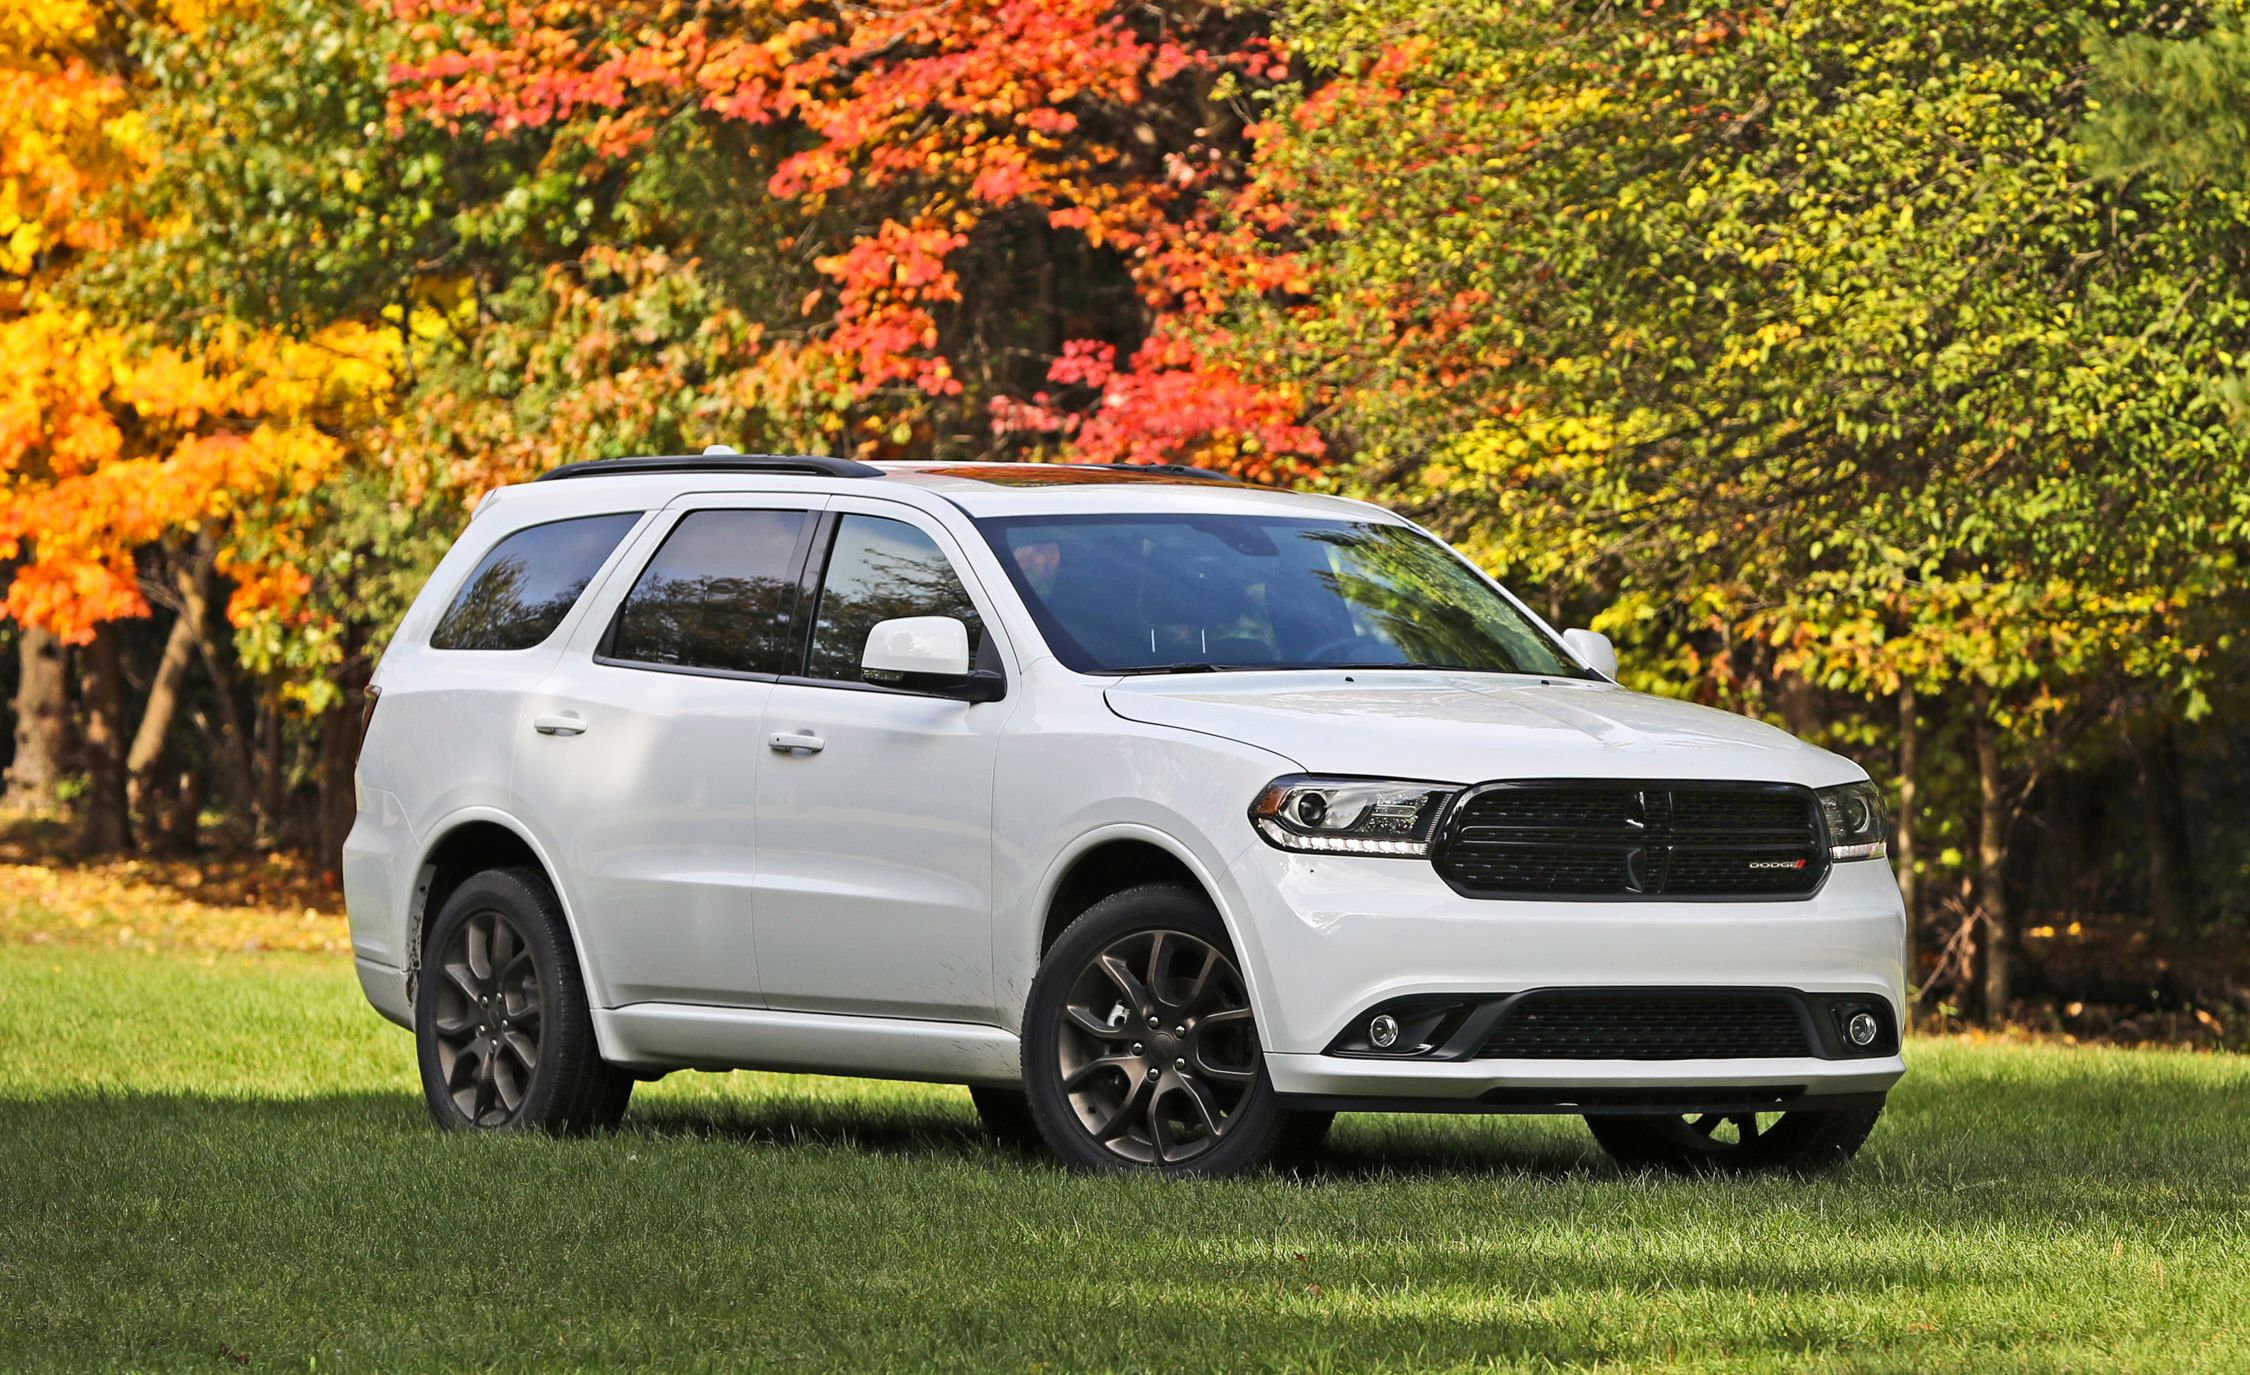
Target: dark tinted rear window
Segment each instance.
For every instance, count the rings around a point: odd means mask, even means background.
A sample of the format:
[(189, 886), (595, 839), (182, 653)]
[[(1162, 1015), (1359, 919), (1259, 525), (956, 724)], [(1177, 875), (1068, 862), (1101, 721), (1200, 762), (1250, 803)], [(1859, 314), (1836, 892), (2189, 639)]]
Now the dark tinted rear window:
[(638, 512), (577, 518), (528, 527), (502, 539), (474, 569), (431, 635), (432, 648), (452, 650), (521, 650), (538, 645), (554, 631), (612, 551), (640, 517)]
[(679, 522), (640, 577), (621, 608), (607, 657), (630, 662), (760, 674), (782, 673), (793, 646), (799, 543), (810, 516), (802, 511), (712, 510), (690, 513)]

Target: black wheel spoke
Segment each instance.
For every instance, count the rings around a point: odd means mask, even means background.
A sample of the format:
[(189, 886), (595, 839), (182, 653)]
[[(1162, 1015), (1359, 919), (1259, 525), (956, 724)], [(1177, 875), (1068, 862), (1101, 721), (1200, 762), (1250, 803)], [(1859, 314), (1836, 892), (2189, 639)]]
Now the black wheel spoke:
[(1199, 1028), (1203, 1029), (1251, 1021), (1254, 1015), (1252, 1009), (1245, 1007), (1226, 1009), (1201, 1016), (1198, 1020)]
[(1155, 1153), (1156, 1162), (1160, 1164), (1180, 1156), (1169, 1117), (1161, 1108), (1162, 1103), (1176, 1088), (1177, 1080), (1168, 1076), (1156, 1083), (1146, 1100), (1145, 1115), (1148, 1126), (1148, 1139)]
[(1740, 1142), (1747, 1143), (1756, 1139), (1759, 1134), (1759, 1126), (1756, 1113), (1739, 1114), (1734, 1117)]
[(1074, 1092), (1084, 1085), (1102, 1076), (1113, 1072), (1132, 1077), (1142, 1073), (1144, 1062), (1137, 1056), (1106, 1056), (1086, 1063), (1065, 1078), (1064, 1087), (1066, 1092)]
[(1109, 1116), (1096, 1125), (1094, 1132), (1096, 1139), (1107, 1142), (1114, 1139), (1130, 1127), (1133, 1119), (1144, 1111), (1144, 1102), (1152, 1086), (1152, 1080), (1145, 1076), (1134, 1080)]
[(1153, 1000), (1149, 991), (1133, 973), (1124, 961), (1111, 952), (1105, 952), (1099, 957), (1098, 964), (1101, 969), (1123, 994), (1128, 1005), (1144, 1018), (1153, 1015)]
[(527, 1074), (536, 1068), (538, 1061), (538, 1046), (532, 1039), (518, 1031), (510, 1030), (502, 1034), (502, 1043)]
[(465, 961), (448, 961), (443, 967), (446, 978), (473, 1004), (484, 995), (483, 983), (478, 979), (470, 965)]
[(1129, 1022), (1115, 1026), (1111, 1025), (1088, 1008), (1076, 1005), (1068, 1005), (1064, 1011), (1065, 1018), (1080, 1031), (1104, 1043), (1121, 1041), (1131, 1038), (1136, 1028)]
[(1207, 1131), (1215, 1138), (1223, 1134), (1222, 1116), (1205, 1088), (1192, 1076), (1182, 1075), (1176, 1081), (1178, 1094), (1186, 1098), (1193, 1104)]
[(492, 928), (497, 919), (489, 914), (471, 920), (467, 925), (464, 957), (469, 969), (478, 983), (478, 992), (486, 992), (495, 971), (491, 955)]
[(1706, 1138), (1711, 1138), (1723, 1119), (1718, 1115), (1706, 1113), (1688, 1120), (1688, 1126), (1699, 1135)]
[(520, 948), (520, 943), (512, 925), (496, 919), (493, 923), (489, 938), (489, 960), (493, 973), (492, 977), (495, 987), (504, 979)]
[(496, 1060), (495, 1082), (500, 1104), (511, 1115), (520, 1108), (530, 1085), (532, 1067), (528, 1062), (519, 1068), (503, 1057)]
[(1212, 976), (1222, 962), (1219, 953), (1214, 949), (1207, 949), (1202, 966), (1192, 981), (1180, 1005), (1183, 1012), (1192, 1014), (1201, 1007), (1213, 988)]
[(1203, 1057), (1199, 1052), (1191, 1062), (1194, 1072), (1203, 1077), (1228, 1083), (1249, 1083), (1256, 1078), (1255, 1066), (1239, 1067), (1213, 1064)]
[(473, 1082), (473, 1067), (483, 1058), (484, 1050), (480, 1043), (473, 1038), (460, 1045), (452, 1048), (453, 1056), (445, 1071), (445, 1083), (448, 1090), (457, 1092), (468, 1088)]
[(471, 1120), (481, 1125), (483, 1119), (489, 1111), (495, 1095), (496, 1057), (487, 1051), (480, 1050), (477, 1070), (473, 1081), (474, 1093)]

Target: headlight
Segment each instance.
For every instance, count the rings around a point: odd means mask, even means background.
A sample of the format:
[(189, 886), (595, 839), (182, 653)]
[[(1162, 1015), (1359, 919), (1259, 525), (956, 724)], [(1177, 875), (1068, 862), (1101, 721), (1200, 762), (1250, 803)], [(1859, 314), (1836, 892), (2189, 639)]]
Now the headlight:
[(1431, 834), (1444, 805), (1459, 788), (1421, 782), (1293, 775), (1275, 780), (1261, 792), (1249, 811), (1254, 828), (1270, 845), (1293, 851), (1403, 857), (1426, 857)]
[(1837, 860), (1880, 858), (1886, 855), (1886, 822), (1881, 793), (1872, 782), (1860, 782), (1822, 789), (1817, 792), (1831, 858)]

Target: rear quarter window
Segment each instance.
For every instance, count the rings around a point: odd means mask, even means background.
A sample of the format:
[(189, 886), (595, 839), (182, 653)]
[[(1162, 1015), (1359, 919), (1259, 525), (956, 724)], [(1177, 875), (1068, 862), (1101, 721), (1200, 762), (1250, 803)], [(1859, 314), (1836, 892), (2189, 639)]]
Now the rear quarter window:
[(505, 537), (480, 560), (452, 601), (430, 637), (431, 648), (445, 650), (521, 650), (537, 646), (553, 633), (613, 550), (640, 518), (639, 512), (573, 518), (527, 527)]

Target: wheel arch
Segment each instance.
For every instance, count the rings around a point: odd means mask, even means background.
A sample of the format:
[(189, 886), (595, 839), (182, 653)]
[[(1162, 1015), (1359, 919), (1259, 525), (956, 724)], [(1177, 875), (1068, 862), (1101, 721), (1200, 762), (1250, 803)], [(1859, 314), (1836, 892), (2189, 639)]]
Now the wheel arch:
[(453, 891), (478, 872), (507, 867), (528, 867), (537, 871), (555, 894), (590, 1001), (598, 1008), (600, 986), (587, 962), (578, 919), (555, 866), (536, 839), (513, 817), (499, 809), (479, 806), (455, 811), (430, 829), (431, 838), (418, 860), (406, 915), (408, 993), (413, 1003), (425, 935)]
[(1241, 900), (1193, 848), (1166, 831), (1145, 824), (1123, 823), (1104, 827), (1079, 836), (1053, 859), (1041, 880), (1032, 909), (1032, 968), (1074, 919), (1105, 896), (1150, 882), (1173, 881), (1203, 894), (1218, 915), (1242, 971), (1262, 1033), (1266, 1017), (1262, 948), (1248, 938)]

